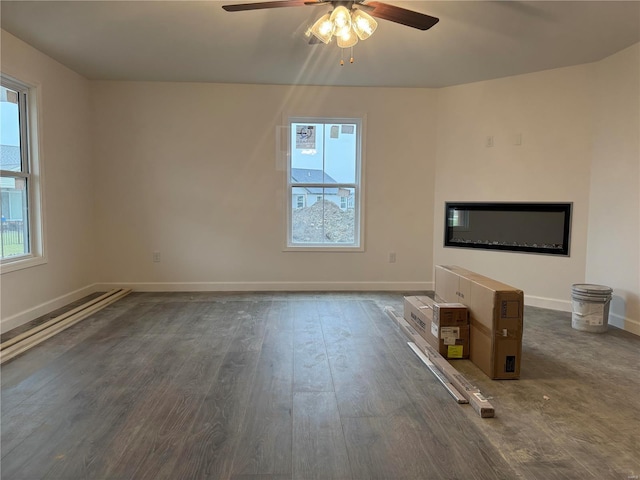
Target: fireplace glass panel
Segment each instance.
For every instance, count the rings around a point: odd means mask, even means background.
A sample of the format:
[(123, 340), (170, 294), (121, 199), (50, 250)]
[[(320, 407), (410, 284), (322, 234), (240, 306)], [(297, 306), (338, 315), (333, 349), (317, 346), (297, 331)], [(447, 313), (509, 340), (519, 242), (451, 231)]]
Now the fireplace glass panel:
[(569, 248), (571, 217), (571, 203), (552, 204), (546, 203), (459, 203), (447, 202), (445, 214), (445, 247), (475, 248), (569, 256)]

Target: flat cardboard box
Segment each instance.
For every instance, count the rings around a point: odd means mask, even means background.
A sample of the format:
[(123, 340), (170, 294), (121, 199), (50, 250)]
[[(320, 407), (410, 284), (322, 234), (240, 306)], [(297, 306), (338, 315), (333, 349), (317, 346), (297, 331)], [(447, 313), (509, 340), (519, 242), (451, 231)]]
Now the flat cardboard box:
[(444, 357), (450, 359), (469, 358), (469, 330), (467, 308), (459, 303), (453, 304), (438, 305), (429, 297), (412, 296), (404, 298), (404, 318), (426, 341)]
[(522, 353), (523, 312), (524, 306), (523, 291), (492, 279), (459, 267), (437, 265), (435, 273), (436, 296), (448, 302), (460, 302), (468, 307), (470, 319), (470, 360), (492, 379), (517, 379), (520, 375), (520, 362)]

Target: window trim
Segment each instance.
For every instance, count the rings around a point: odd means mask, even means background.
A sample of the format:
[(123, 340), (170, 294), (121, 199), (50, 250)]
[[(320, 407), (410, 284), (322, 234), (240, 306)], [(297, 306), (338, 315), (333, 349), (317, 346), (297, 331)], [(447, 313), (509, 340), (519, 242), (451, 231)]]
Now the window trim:
[(16, 172), (9, 172), (14, 176), (23, 176), (28, 179), (27, 189), (28, 221), (30, 253), (16, 257), (0, 259), (0, 275), (47, 263), (45, 244), (45, 238), (43, 179), (42, 158), (39, 137), (40, 128), (41, 96), (41, 88), (40, 83), (20, 80), (15, 76), (5, 72), (3, 67), (3, 71), (0, 75), (2, 85), (23, 93), (26, 97), (26, 105), (19, 107), (21, 116), (27, 115), (23, 135), (26, 135), (26, 168), (27, 172), (22, 171), (19, 175), (15, 175)]
[[(288, 252), (365, 252), (365, 208), (364, 203), (365, 195), (365, 166), (366, 114), (361, 114), (344, 116), (320, 115), (290, 115), (284, 115), (287, 135), (286, 149), (285, 182), (286, 195), (284, 231), (284, 244), (283, 251)], [(356, 178), (354, 183), (347, 186), (355, 189), (354, 201), (355, 231), (356, 241), (353, 245), (335, 244), (308, 244), (300, 245), (291, 243), (291, 226), (293, 209), (291, 199), (291, 189), (293, 184), (291, 183), (292, 137), (293, 133), (291, 128), (293, 123), (306, 123), (339, 124), (352, 123), (358, 125), (357, 132), (360, 141), (356, 143)], [(346, 186), (338, 183), (334, 187)]]

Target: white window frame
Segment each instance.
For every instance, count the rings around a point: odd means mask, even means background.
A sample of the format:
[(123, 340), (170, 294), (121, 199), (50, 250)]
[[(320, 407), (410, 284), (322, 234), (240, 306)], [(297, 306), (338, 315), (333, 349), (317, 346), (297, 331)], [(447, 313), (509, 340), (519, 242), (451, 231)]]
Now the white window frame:
[(293, 211), (292, 202), (287, 202), (286, 209), (285, 236), (285, 245), (282, 251), (365, 252), (364, 229), (364, 177), (364, 160), (366, 121), (365, 114), (352, 117), (311, 116), (290, 116), (286, 117), (288, 137), (287, 146), (286, 178), (287, 198), (291, 198), (294, 187), (322, 187), (330, 184), (312, 184), (291, 183), (292, 154), (291, 150), (292, 140), (291, 136), (295, 134), (291, 125), (295, 123), (321, 124), (357, 124), (356, 131), (357, 138), (356, 145), (356, 178), (353, 184), (332, 183), (330, 188), (354, 188), (353, 200), (354, 204), (354, 244), (335, 244), (325, 243), (313, 244), (309, 243), (297, 244), (292, 242), (292, 215)]
[(0, 76), (2, 85), (19, 93), (19, 105), (21, 145), (21, 159), (23, 163), (21, 172), (15, 172), (0, 170), (1, 177), (18, 178), (23, 178), (26, 183), (27, 193), (27, 215), (28, 243), (29, 253), (1, 259), (0, 264), (0, 274), (3, 274), (47, 263), (44, 244), (44, 230), (41, 158), (38, 137), (39, 130), (40, 90), (39, 85), (27, 83), (8, 75), (3, 72)]

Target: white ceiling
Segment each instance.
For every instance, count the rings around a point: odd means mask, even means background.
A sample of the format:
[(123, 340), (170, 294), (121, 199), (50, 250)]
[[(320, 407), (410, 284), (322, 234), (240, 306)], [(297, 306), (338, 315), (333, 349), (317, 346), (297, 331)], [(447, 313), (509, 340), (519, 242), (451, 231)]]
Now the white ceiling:
[(355, 63), (339, 67), (341, 52), (336, 45), (309, 45), (304, 33), (314, 20), (329, 10), (329, 6), (305, 6), (241, 12), (225, 12), (220, 6), (251, 0), (158, 1), (13, 1), (1, 0), (1, 27), (89, 79), (365, 86), (435, 87), (466, 83), (597, 61), (640, 41), (640, 1), (594, 1), (387, 1), (392, 4), (438, 17), (441, 21), (430, 30), (421, 31), (381, 19), (375, 35), (355, 47)]

